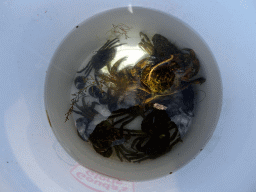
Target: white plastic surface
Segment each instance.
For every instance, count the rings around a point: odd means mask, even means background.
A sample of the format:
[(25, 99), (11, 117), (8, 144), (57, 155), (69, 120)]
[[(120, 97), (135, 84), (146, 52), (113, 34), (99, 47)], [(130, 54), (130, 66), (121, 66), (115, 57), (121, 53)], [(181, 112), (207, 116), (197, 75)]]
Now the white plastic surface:
[[(164, 191), (177, 192), (181, 191), (202, 192), (206, 191), (249, 192), (256, 191), (256, 133), (255, 124), (256, 104), (255, 100), (256, 90), (256, 64), (256, 0), (224, 1), (212, 1), (206, 2), (196, 1), (129, 1), (74, 1), (14, 1), (8, 0), (0, 3), (0, 62), (1, 70), (0, 78), (1, 82), (0, 105), (1, 118), (0, 159), (0, 191), (24, 191), (29, 192), (44, 191), (137, 191)], [(157, 9), (173, 15), (187, 23), (202, 36), (212, 50), (219, 65), (223, 82), (223, 106), (219, 122), (212, 138), (196, 159), (175, 173), (166, 177), (148, 182), (130, 183), (108, 179), (81, 167), (70, 157), (64, 151), (55, 138), (48, 123), (44, 107), (43, 90), (46, 71), (53, 53), (63, 38), (78, 24), (94, 14), (111, 8), (127, 6), (130, 10), (134, 5)]]

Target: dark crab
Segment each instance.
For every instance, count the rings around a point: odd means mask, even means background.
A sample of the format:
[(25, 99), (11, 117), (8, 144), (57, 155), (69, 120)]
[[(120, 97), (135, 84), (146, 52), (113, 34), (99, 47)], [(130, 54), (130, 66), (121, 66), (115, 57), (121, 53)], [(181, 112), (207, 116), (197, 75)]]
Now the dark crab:
[(205, 78), (199, 78), (192, 80), (190, 79), (198, 74), (200, 67), (199, 61), (196, 57), (195, 52), (191, 49), (185, 49), (179, 50), (175, 45), (171, 43), (164, 37), (162, 35), (156, 34), (152, 37), (153, 45), (145, 33), (140, 32), (141, 40), (139, 46), (151, 56), (139, 62), (142, 69), (141, 75), (141, 79), (142, 89), (149, 94), (151, 94), (151, 98), (147, 99), (145, 102), (149, 102), (159, 97), (164, 96), (170, 95), (186, 89), (189, 85), (194, 84), (201, 84), (205, 82)]
[[(135, 162), (140, 162), (147, 159), (154, 159), (163, 155), (170, 151), (175, 144), (182, 141), (180, 138), (178, 129), (175, 123), (171, 121), (167, 114), (164, 110), (158, 110), (156, 109), (146, 116), (142, 122), (141, 127), (143, 132), (147, 133), (147, 136), (137, 137), (133, 142), (131, 147), (138, 152), (137, 156), (131, 157), (129, 158)], [(172, 136), (170, 136), (170, 131), (172, 131)]]
[(112, 142), (118, 139), (121, 139), (121, 137), (119, 133), (114, 129), (110, 122), (106, 121), (102, 121), (104, 122), (99, 123), (94, 130), (90, 136), (89, 139), (92, 144), (95, 151), (105, 157), (109, 157), (112, 155), (113, 151), (112, 146), (111, 147)]
[(89, 136), (88, 129), (88, 127), (91, 122), (95, 116), (95, 115), (100, 114), (94, 109), (96, 105), (98, 105), (100, 104), (96, 102), (92, 102), (91, 106), (89, 106), (85, 103), (85, 99), (83, 96), (82, 101), (82, 106), (79, 106), (76, 102), (75, 105), (78, 110), (74, 110), (73, 108), (73, 112), (77, 114), (84, 116), (82, 117), (77, 119), (76, 122), (76, 127), (79, 135), (83, 140), (87, 141)]
[(127, 130), (125, 129), (126, 134), (122, 134), (120, 133), (120, 129), (114, 127), (110, 120), (105, 120), (98, 124), (92, 134), (91, 134), (89, 139), (93, 146), (96, 152), (105, 157), (109, 157), (111, 156), (113, 152), (113, 147), (115, 151), (120, 160), (123, 161), (123, 157), (124, 158), (129, 161), (131, 161), (130, 160), (127, 155), (133, 156), (137, 153), (136, 152), (128, 149), (123, 145), (123, 143), (130, 139), (132, 135), (138, 135), (136, 131), (131, 130)]
[(124, 44), (116, 44), (120, 41), (116, 38), (112, 40), (108, 40), (97, 52), (92, 58), (89, 62), (86, 67), (76, 73), (81, 73), (84, 71), (85, 71), (84, 78), (87, 78), (90, 73), (94, 67), (95, 73), (95, 80), (99, 85), (97, 78), (98, 73), (100, 69), (102, 69), (105, 65), (109, 66), (111, 61), (112, 61), (115, 56), (116, 52), (116, 48)]
[(181, 52), (175, 44), (171, 43), (168, 39), (163, 36), (159, 34), (155, 34), (152, 38), (152, 44), (151, 42), (147, 35), (141, 32), (140, 31), (141, 42), (139, 43), (139, 47), (146, 52), (153, 58), (155, 58), (162, 61), (167, 59), (173, 54), (177, 54), (181, 53)]
[(94, 86), (89, 87), (88, 91), (91, 96), (99, 99), (99, 103), (104, 105), (107, 104), (110, 111), (112, 112), (117, 109), (117, 104), (118, 98), (126, 89), (127, 88), (130, 81), (131, 80), (127, 78), (131, 78), (127, 75), (126, 69), (125, 69), (118, 72), (117, 73), (119, 65), (127, 58), (125, 57), (124, 57), (115, 62), (115, 63), (112, 67), (108, 64), (107, 67), (109, 74), (101, 73), (97, 75), (104, 81), (100, 81), (105, 85), (106, 85), (108, 90), (106, 92), (102, 90), (102, 85), (100, 86), (92, 85)]
[(102, 90), (98, 87), (94, 85), (95, 86), (91, 86), (88, 91), (91, 96), (95, 98), (98, 98), (99, 99), (99, 103), (104, 105), (107, 104), (108, 104), (109, 100), (109, 91), (106, 92)]

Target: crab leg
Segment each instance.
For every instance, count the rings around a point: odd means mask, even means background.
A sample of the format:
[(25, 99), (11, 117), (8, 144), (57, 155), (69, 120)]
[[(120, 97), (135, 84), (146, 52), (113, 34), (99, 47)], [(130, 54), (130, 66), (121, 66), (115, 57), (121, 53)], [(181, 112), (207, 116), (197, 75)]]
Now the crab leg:
[[(152, 74), (155, 69), (156, 71), (156, 67), (157, 69), (160, 65), (169, 64), (169, 60), (170, 61), (175, 57), (172, 55), (170, 56), (172, 57), (158, 64), (152, 68), (148, 76), (148, 81), (150, 81), (151, 77)], [(172, 67), (174, 65), (176, 65), (176, 63), (174, 63), (169, 66)]]
[[(92, 68), (91, 62), (89, 62), (86, 67), (79, 71), (77, 71), (77, 73), (81, 73), (82, 72), (88, 68), (90, 68), (88, 69)], [(90, 69), (90, 71), (91, 71), (91, 70)]]
[(151, 91), (145, 84), (142, 80), (140, 81), (142, 86), (143, 86), (143, 88), (141, 87), (137, 88), (145, 92), (150, 94), (151, 92)]
[(72, 111), (74, 112), (85, 117), (89, 118), (91, 121), (93, 118), (94, 116), (95, 115), (90, 112), (81, 112), (74, 110)]
[(140, 162), (151, 158), (147, 156), (145, 157), (140, 159), (136, 161), (132, 161), (135, 163), (140, 163)]
[[(133, 130), (127, 129), (123, 129), (123, 131), (128, 132), (127, 135), (132, 136), (147, 136), (147, 134), (140, 130)], [(119, 131), (121, 129), (119, 128), (112, 128)]]
[[(135, 150), (137, 150), (133, 147), (135, 146), (137, 141), (140, 141), (136, 144), (140, 144), (138, 143), (142, 144), (145, 140), (146, 139), (149, 137), (139, 137), (135, 139), (134, 140), (131, 145), (131, 148)], [(142, 139), (142, 140), (141, 141), (141, 139)]]
[(109, 69), (109, 73), (112, 75), (115, 75), (119, 66), (123, 61), (127, 59), (127, 57), (124, 57), (122, 58), (117, 61), (116, 62), (112, 67), (110, 71)]
[(187, 80), (187, 81), (191, 78), (195, 76), (199, 72), (200, 66), (199, 61), (196, 57), (195, 53), (192, 49), (191, 49), (186, 48), (182, 50), (185, 50), (189, 52), (192, 59), (192, 64), (193, 64), (185, 73), (184, 78), (183, 76), (184, 81)]
[(84, 113), (74, 110), (72, 111), (80, 115), (84, 116)]
[(119, 124), (117, 123), (121, 123), (121, 122), (126, 120), (130, 118), (130, 116), (126, 116), (128, 117), (125, 117), (113, 123), (113, 126)]
[(178, 128), (176, 128), (175, 132), (173, 134), (170, 138), (170, 141), (173, 141), (179, 133)]
[(90, 65), (89, 69), (87, 69), (84, 75), (86, 75), (83, 77), (87, 78), (91, 71), (92, 71), (93, 67), (92, 63), (90, 63)]
[(106, 45), (107, 46), (102, 49), (109, 49), (110, 48), (115, 44), (119, 42), (119, 40), (120, 39), (116, 38), (112, 40)]
[(126, 156), (126, 155), (120, 147), (121, 146), (116, 146), (116, 149), (117, 147), (119, 151), (124, 158), (130, 162), (132, 161)]
[(142, 158), (144, 158), (146, 155), (143, 153), (139, 154), (129, 155), (127, 156), (133, 156), (128, 158), (131, 160), (134, 160)]
[(119, 44), (111, 47), (111, 49), (114, 48), (121, 46), (127, 43), (121, 43), (123, 44)]
[(99, 51), (102, 50), (103, 50), (109, 47), (110, 46), (112, 46), (109, 44), (113, 44), (112, 45), (118, 42), (120, 40), (117, 38), (114, 39), (110, 41), (109, 39), (99, 50)]
[(107, 42), (97, 51), (100, 51), (106, 49), (106, 48), (111, 42), (115, 40), (114, 38), (113, 40), (109, 41), (111, 40), (107, 40)]
[(84, 107), (86, 106), (85, 97), (82, 98), (82, 103)]
[(91, 107), (87, 107), (87, 106), (84, 99), (86, 98), (83, 97), (82, 99), (83, 107), (78, 106), (77, 103), (75, 105), (81, 112), (74, 110), (72, 111), (74, 112), (88, 118), (93, 119), (94, 115), (97, 114), (99, 113), (94, 109), (94, 108), (96, 104), (99, 104), (96, 102), (92, 102), (92, 103)]
[(99, 103), (98, 103), (94, 101), (94, 103), (93, 101), (90, 108), (94, 111), (93, 112), (99, 113), (94, 109), (96, 105), (99, 105)]
[(123, 160), (120, 154), (119, 148), (116, 146), (114, 146), (115, 151), (117, 156), (120, 160), (122, 163)]
[(139, 33), (139, 34), (142, 39), (142, 40), (146, 40), (147, 42), (151, 43), (150, 40), (147, 35), (142, 32)]
[[(121, 112), (117, 114), (114, 114), (108, 117), (110, 119), (116, 118), (117, 117), (122, 116), (126, 114), (126, 112)], [(113, 112), (112, 111), (112, 113), (113, 113)]]
[(129, 120), (123, 123), (122, 124), (120, 128), (121, 135), (123, 138), (123, 127), (128, 124), (136, 118), (134, 117)]
[(153, 55), (154, 53), (154, 47), (151, 42), (149, 38), (144, 33), (140, 32), (141, 42), (139, 43), (139, 47), (144, 51), (148, 53), (149, 55)]
[(125, 147), (124, 146), (122, 143), (121, 145), (119, 145), (121, 149), (122, 149), (129, 154), (126, 155), (134, 155), (138, 153), (130, 150), (129, 150)]
[(82, 107), (78, 106), (78, 104), (76, 102), (75, 105), (80, 111), (84, 112)]

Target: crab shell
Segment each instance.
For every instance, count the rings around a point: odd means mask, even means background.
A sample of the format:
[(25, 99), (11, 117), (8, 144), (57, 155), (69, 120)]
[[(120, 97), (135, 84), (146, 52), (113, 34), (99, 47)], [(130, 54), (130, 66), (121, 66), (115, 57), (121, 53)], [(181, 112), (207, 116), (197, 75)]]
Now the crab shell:
[(149, 64), (144, 67), (141, 74), (141, 82), (149, 88), (152, 93), (162, 93), (166, 90), (170, 88), (173, 84), (175, 77), (175, 71), (181, 68), (178, 66), (177, 62), (173, 61), (173, 56), (172, 54), (171, 58), (165, 61), (155, 65)]

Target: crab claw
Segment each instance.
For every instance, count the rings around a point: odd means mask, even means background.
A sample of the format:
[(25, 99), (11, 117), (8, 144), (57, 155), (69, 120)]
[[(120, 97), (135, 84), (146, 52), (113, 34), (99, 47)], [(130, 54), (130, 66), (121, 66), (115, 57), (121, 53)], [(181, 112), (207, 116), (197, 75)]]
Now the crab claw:
[(153, 55), (154, 53), (154, 47), (150, 40), (147, 36), (147, 35), (141, 32), (140, 31), (141, 42), (138, 44), (141, 49), (149, 54), (149, 55)]
[(199, 61), (196, 56), (194, 50), (186, 48), (182, 49), (183, 50), (188, 51), (190, 55), (190, 59), (192, 60), (192, 66), (190, 66), (187, 70), (186, 74), (184, 75), (184, 79), (187, 79), (188, 80), (197, 75), (199, 71), (200, 67)]

